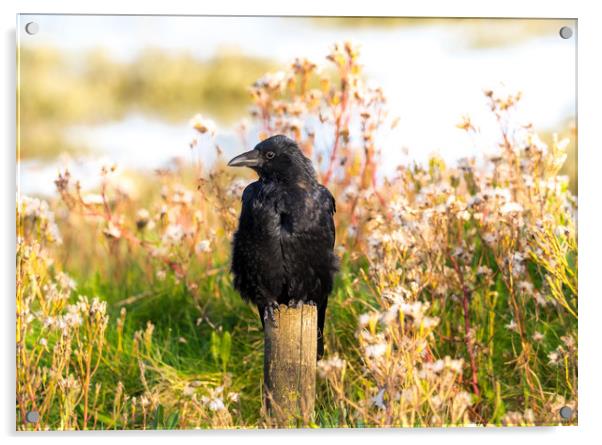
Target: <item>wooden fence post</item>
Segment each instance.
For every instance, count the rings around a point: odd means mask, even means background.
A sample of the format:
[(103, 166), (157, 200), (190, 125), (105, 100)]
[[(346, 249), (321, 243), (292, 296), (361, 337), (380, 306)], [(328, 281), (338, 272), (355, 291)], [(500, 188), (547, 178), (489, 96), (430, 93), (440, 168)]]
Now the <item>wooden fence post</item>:
[(308, 423), (313, 413), (315, 400), (317, 343), (317, 313), (316, 306), (304, 305), (300, 307), (291, 307), (280, 305), (279, 310), (275, 312), (275, 322), (268, 319), (265, 324), (264, 359), (264, 401), (269, 414), (279, 427), (297, 426), (298, 421), (302, 421), (304, 426)]

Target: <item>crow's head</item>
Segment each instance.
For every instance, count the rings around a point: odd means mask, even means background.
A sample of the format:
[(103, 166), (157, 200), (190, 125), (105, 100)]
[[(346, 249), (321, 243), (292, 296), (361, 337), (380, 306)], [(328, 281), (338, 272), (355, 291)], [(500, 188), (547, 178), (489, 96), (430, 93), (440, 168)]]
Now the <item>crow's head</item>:
[(283, 135), (277, 135), (269, 138), (256, 145), (255, 149), (237, 156), (229, 161), (228, 165), (236, 167), (247, 167), (251, 168), (257, 172), (262, 179), (275, 180), (284, 182), (315, 179), (315, 173), (311, 161), (303, 155), (295, 141)]

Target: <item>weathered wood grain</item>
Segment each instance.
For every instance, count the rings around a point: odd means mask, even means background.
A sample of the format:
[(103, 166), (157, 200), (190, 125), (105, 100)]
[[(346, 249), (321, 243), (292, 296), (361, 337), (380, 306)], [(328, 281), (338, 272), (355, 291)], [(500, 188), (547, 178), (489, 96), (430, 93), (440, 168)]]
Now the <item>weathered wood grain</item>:
[(315, 306), (305, 305), (298, 307), (289, 307), (281, 304), (279, 310), (275, 312), (275, 321), (267, 320), (265, 325), (264, 362), (264, 400), (269, 414), (279, 427), (306, 425), (312, 417), (315, 403), (317, 339), (317, 311)]

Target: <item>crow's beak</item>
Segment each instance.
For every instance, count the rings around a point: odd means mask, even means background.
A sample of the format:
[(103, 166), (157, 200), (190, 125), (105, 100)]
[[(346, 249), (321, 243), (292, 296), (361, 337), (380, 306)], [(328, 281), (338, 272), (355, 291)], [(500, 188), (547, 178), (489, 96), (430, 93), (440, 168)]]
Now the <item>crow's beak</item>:
[(251, 150), (235, 157), (228, 162), (228, 166), (237, 167), (256, 167), (260, 164), (259, 150)]

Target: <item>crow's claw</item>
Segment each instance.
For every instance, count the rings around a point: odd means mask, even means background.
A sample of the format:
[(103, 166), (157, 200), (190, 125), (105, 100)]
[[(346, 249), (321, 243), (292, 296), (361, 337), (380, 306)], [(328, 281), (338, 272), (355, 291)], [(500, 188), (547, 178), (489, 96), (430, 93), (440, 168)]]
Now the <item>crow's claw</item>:
[(310, 300), (305, 303), (306, 304), (312, 306), (317, 306), (316, 302), (312, 301), (314, 300)]
[(267, 320), (269, 316), (270, 321), (271, 320), (275, 327), (278, 327), (277, 324), (275, 313), (279, 308), (279, 306), (277, 302), (271, 302), (265, 307), (264, 314), (264, 320), (268, 321)]
[(288, 303), (288, 307), (291, 308), (299, 308), (303, 306), (303, 301), (301, 300), (297, 300), (291, 299)]

